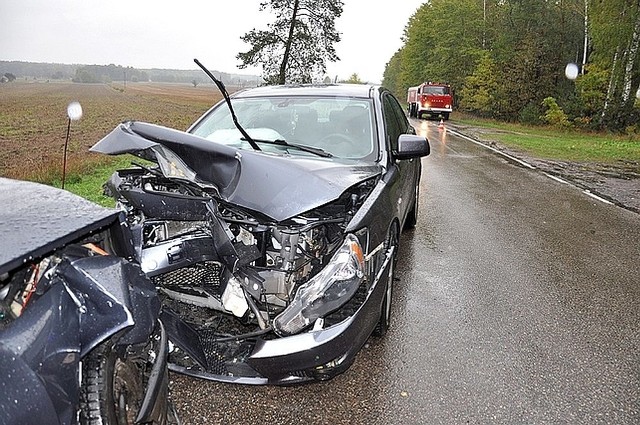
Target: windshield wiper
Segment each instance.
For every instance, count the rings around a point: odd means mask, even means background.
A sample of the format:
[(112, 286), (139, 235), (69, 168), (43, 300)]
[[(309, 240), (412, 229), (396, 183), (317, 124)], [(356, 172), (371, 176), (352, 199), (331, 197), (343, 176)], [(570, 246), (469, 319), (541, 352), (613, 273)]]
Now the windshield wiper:
[(261, 149), (254, 140), (245, 130), (238, 121), (233, 108), (231, 102), (229, 95), (223, 83), (219, 80), (195, 57), (194, 61), (210, 78), (216, 85), (221, 92), (226, 102), (231, 114), (234, 124), (246, 140), (251, 146), (255, 150), (260, 151)]
[[(320, 148), (294, 143), (289, 143), (282, 139), (269, 140), (265, 139), (251, 139), (256, 142), (271, 144), (286, 147), (290, 147), (295, 148), (299, 150), (311, 153), (321, 157), (330, 158), (334, 156), (332, 154)], [(249, 141), (242, 136), (241, 140)]]

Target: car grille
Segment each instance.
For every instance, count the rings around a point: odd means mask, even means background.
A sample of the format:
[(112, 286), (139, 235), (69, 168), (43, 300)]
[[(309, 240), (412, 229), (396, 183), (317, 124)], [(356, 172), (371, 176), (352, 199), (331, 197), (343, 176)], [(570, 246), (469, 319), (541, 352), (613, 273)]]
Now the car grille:
[(174, 350), (170, 355), (170, 363), (181, 366), (186, 369), (193, 371), (201, 371), (209, 374), (221, 376), (229, 376), (260, 377), (260, 375), (249, 366), (246, 362), (256, 343), (248, 340), (236, 342), (231, 341), (217, 342), (221, 335), (209, 329), (204, 328), (196, 329), (201, 346), (206, 358), (207, 364), (206, 370), (204, 369), (190, 358), (187, 354), (178, 349)]
[(203, 262), (158, 275), (151, 278), (153, 282), (156, 286), (160, 285), (169, 288), (173, 286), (189, 286), (196, 287), (200, 286), (210, 290), (214, 290), (219, 291), (221, 283), (221, 275), (223, 268), (218, 262)]

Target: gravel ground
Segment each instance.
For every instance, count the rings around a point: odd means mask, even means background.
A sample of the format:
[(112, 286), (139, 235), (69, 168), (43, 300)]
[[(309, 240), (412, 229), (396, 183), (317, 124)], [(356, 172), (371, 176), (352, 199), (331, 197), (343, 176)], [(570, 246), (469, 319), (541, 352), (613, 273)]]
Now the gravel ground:
[(451, 123), (447, 123), (453, 128), (462, 133), (530, 164), (543, 171), (566, 180), (579, 187), (589, 191), (594, 194), (610, 201), (619, 206), (640, 214), (640, 163), (633, 161), (620, 161), (613, 163), (576, 162), (566, 161), (560, 161), (536, 158), (525, 153), (505, 146), (494, 140), (491, 140), (490, 135), (486, 129)]

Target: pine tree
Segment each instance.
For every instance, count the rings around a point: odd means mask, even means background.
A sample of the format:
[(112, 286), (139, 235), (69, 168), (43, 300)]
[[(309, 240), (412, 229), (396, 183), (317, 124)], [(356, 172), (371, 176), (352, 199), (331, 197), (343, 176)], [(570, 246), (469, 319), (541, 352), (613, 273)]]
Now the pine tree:
[(267, 30), (252, 30), (240, 38), (252, 46), (250, 50), (238, 54), (237, 58), (242, 62), (240, 67), (255, 66), (262, 66), (264, 79), (268, 84), (307, 83), (316, 78), (321, 78), (326, 70), (326, 63), (339, 60), (333, 45), (340, 41), (340, 35), (335, 28), (335, 19), (342, 15), (343, 5), (342, 0), (268, 0), (260, 4), (260, 11), (271, 10), (275, 15), (275, 21), (269, 24)]

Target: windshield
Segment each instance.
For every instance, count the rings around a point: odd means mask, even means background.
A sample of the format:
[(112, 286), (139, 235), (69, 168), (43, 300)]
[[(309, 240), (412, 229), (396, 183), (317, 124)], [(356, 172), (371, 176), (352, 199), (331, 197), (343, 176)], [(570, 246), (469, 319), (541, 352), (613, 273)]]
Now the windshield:
[[(372, 104), (368, 99), (318, 97), (264, 97), (260, 98), (231, 99), (237, 117), (240, 124), (263, 151), (276, 153), (309, 156), (315, 154), (295, 147), (297, 145), (318, 148), (337, 158), (355, 159), (372, 158), (376, 157)], [(200, 121), (190, 132), (216, 142), (242, 149), (251, 149), (251, 145), (245, 140), (234, 125), (231, 115), (226, 105), (221, 104)]]
[(444, 86), (425, 86), (423, 89), (423, 93), (426, 94), (446, 95), (449, 94), (449, 88)]

